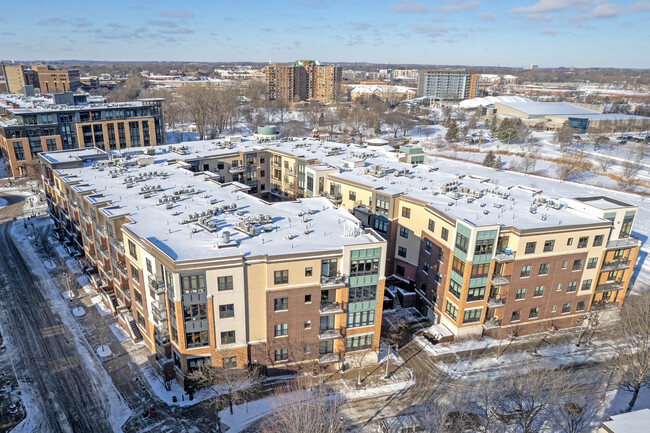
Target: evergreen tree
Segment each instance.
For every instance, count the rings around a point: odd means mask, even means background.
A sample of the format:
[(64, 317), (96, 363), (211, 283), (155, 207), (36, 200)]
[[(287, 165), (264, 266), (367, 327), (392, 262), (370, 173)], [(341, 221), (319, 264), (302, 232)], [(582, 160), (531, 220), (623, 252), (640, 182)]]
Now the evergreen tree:
[(449, 142), (457, 142), (459, 133), (458, 128), (457, 122), (455, 120), (451, 120), (449, 124), (447, 132), (445, 136), (445, 139)]
[(482, 163), (484, 166), (489, 167), (494, 167), (495, 162), (496, 160), (494, 152), (490, 150), (491, 151), (488, 151)]

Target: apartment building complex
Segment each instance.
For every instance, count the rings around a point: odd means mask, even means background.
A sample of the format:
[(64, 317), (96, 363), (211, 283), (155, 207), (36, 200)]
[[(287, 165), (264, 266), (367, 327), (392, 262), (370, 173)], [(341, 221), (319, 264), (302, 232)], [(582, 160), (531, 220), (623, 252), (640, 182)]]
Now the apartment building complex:
[[(100, 286), (114, 288), (114, 305), (123, 306), (132, 299), (157, 299), (146, 287), (152, 273), (153, 286), (162, 285), (175, 301), (183, 301), (181, 277), (214, 263), (227, 269), (226, 262), (198, 255), (221, 256), (219, 236), (203, 244), (201, 219), (206, 217), (195, 210), (181, 210), (181, 224), (163, 211), (175, 212), (174, 195), (184, 198), (199, 179), (207, 179), (220, 189), (201, 191), (192, 201), (217, 200), (216, 228), (219, 232), (246, 229), (223, 205), (250, 206), (255, 228), (271, 211), (257, 210), (260, 202), (268, 209), (305, 205), (311, 197), (320, 197), (319, 206), (307, 205), (318, 216), (321, 210), (336, 215), (316, 229), (310, 223), (309, 211), (293, 209), (279, 227), (284, 230), (280, 242), (259, 232), (243, 250), (245, 258), (228, 258), (245, 273), (232, 281), (242, 281), (256, 300), (266, 299), (264, 306), (254, 306), (248, 296), (250, 320), (278, 319), (270, 291), (283, 296), (291, 309), (293, 304), (308, 309), (300, 299), (319, 294), (292, 289), (314, 285), (324, 299), (338, 303), (333, 322), (320, 321), (326, 331), (345, 325), (331, 350), (361, 343), (348, 339), (357, 322), (369, 327), (370, 310), (374, 311), (364, 348), (378, 337), (384, 276), (401, 282), (402, 291), (415, 294), (414, 306), (434, 323), (457, 335), (487, 335), (502, 337), (579, 326), (589, 312), (614, 309), (623, 303), (639, 249), (639, 241), (631, 236), (637, 208), (611, 197), (574, 195), (565, 198), (567, 186), (551, 179), (532, 178), (514, 173), (503, 174), (481, 166), (428, 158), (417, 145), (403, 146), (394, 151), (309, 140), (278, 140), (261, 143), (245, 139), (237, 142), (205, 141), (164, 148), (165, 153), (70, 170), (57, 168), (71, 164), (70, 158), (47, 153), (41, 157), (53, 217), (99, 273)], [(118, 193), (123, 201), (129, 191), (155, 195), (163, 200), (148, 216), (149, 220), (166, 221), (164, 233), (147, 232), (136, 216), (128, 216), (134, 207), (105, 197), (121, 179), (127, 189)], [(247, 361), (265, 364), (259, 359), (273, 347), (270, 328), (282, 335), (285, 323), (290, 330), (313, 319), (300, 316), (291, 322), (267, 322), (264, 330), (248, 331)], [(148, 301), (130, 303), (132, 317), (139, 329), (155, 333), (148, 325), (156, 310), (148, 310)], [(178, 195), (147, 165), (136, 171), (140, 158), (156, 160), (158, 170), (178, 170), (183, 176), (173, 180)], [(177, 318), (171, 332), (183, 333), (181, 313), (184, 304), (163, 303), (157, 305), (158, 313)], [(381, 235), (382, 240), (351, 236), (368, 242), (362, 246), (351, 246), (349, 219), (365, 228), (363, 236)], [(323, 256), (300, 248), (315, 248), (336, 243), (341, 253)], [(195, 354), (179, 343), (172, 345), (181, 365)], [(333, 277), (340, 293), (323, 295), (323, 276)], [(108, 269), (114, 243), (129, 253), (116, 251), (117, 271)], [(187, 245), (170, 248), (168, 242), (180, 230)], [(373, 259), (363, 263), (352, 261), (354, 248), (368, 250), (360, 255)], [(123, 225), (104, 229), (109, 235), (101, 235), (105, 222), (120, 217)], [(287, 246), (288, 232), (299, 235), (304, 232), (304, 239)], [(288, 270), (288, 280), (279, 273), (277, 281), (288, 281), (289, 287), (276, 284), (276, 271)], [(218, 287), (208, 312), (217, 310)], [(193, 249), (186, 263), (179, 249)], [(93, 155), (78, 154), (79, 166)], [(163, 277), (167, 271), (158, 264), (174, 270), (174, 277)], [(273, 259), (267, 248), (287, 256)], [(335, 271), (323, 260), (336, 258)], [(79, 152), (94, 152), (106, 159), (102, 150), (88, 149)], [(199, 231), (193, 233), (190, 227), (196, 219)], [(92, 206), (104, 209), (93, 217)], [(319, 340), (326, 354), (331, 347)], [(211, 272), (209, 279), (226, 275)], [(160, 165), (161, 157), (173, 163)], [(265, 341), (254, 349), (256, 339)], [(498, 182), (489, 176), (499, 173)], [(118, 287), (129, 288), (128, 295)], [(561, 186), (563, 193), (553, 192)]]
[(23, 93), (25, 86), (31, 86), (36, 90), (42, 93), (57, 93), (71, 91), (75, 91), (81, 86), (79, 69), (57, 69), (50, 65), (34, 65), (30, 67), (21, 64), (11, 65), (0, 62), (0, 71), (4, 75), (6, 80), (8, 93), (17, 94)]
[(470, 90), (477, 88), (476, 84), (478, 76), (473, 77), (471, 74), (460, 71), (420, 71), (418, 85), (418, 96), (423, 97), (427, 97), (444, 100), (463, 100), (475, 96), (470, 96)]
[[(85, 265), (104, 300), (134, 340), (142, 339), (152, 352), (150, 362), (161, 372), (181, 377), (201, 364), (238, 368), (255, 363), (276, 370), (339, 366), (351, 356), (378, 350), (384, 285), (386, 242), (371, 229), (364, 229), (353, 215), (322, 197), (277, 203), (266, 202), (249, 194), (247, 185), (230, 181), (220, 182), (218, 173), (204, 171), (185, 161), (191, 154), (159, 147), (139, 150), (131, 149), (109, 153), (93, 148), (40, 154), (50, 215), (69, 246), (83, 252)], [(250, 149), (247, 161), (267, 168), (271, 152)], [(231, 160), (231, 149), (225, 148), (221, 159)]]
[(69, 92), (65, 94), (58, 94), (51, 98), (43, 96), (30, 97), (21, 95), (0, 95), (0, 152), (7, 158), (11, 175), (16, 176), (32, 175), (39, 173), (37, 155), (41, 152), (90, 147), (97, 147), (107, 150), (112, 150), (160, 144), (165, 143), (165, 135), (162, 111), (162, 99), (146, 99), (125, 103), (87, 104), (84, 98)]
[(290, 103), (310, 100), (326, 103), (339, 101), (341, 93), (342, 73), (342, 68), (334, 65), (322, 65), (316, 61), (301, 60), (295, 62), (289, 66), (270, 65), (265, 67), (266, 89), (268, 99), (281, 101)]

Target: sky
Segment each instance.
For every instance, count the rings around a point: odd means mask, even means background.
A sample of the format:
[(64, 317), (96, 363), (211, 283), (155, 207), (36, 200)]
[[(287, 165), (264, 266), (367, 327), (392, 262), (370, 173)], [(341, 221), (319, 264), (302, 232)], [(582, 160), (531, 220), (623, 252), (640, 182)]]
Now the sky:
[(94, 1), (60, 0), (9, 1), (0, 8), (0, 58), (6, 60), (95, 60), (128, 61), (288, 62), (300, 59), (315, 59), (326, 63), (351, 62), (522, 67), (537, 64), (541, 67), (603, 67), (650, 68), (650, 0), (293, 0), (220, 0), (204, 1), (130, 0)]

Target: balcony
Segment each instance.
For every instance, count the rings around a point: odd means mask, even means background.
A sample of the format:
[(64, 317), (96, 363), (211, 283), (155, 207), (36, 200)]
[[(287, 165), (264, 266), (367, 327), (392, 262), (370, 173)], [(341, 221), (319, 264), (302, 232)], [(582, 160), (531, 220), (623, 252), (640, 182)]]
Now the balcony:
[(511, 276), (509, 275), (504, 276), (502, 275), (493, 275), (491, 281), (492, 285), (497, 286), (501, 286), (510, 284), (510, 280)]
[(128, 274), (126, 266), (118, 264), (117, 267), (117, 269), (120, 274), (123, 278), (128, 279)]
[(231, 174), (240, 174), (245, 172), (246, 168), (243, 166), (237, 166), (235, 167), (230, 167), (227, 171)]
[(606, 250), (615, 249), (627, 248), (634, 247), (639, 245), (639, 239), (632, 237), (621, 239), (616, 240), (608, 241), (606, 246)]
[(131, 300), (131, 295), (130, 291), (128, 287), (123, 287), (121, 291), (124, 297), (130, 302)]
[(360, 202), (355, 202), (354, 209), (356, 211), (357, 211), (368, 214), (372, 214), (372, 209), (367, 205)]
[(105, 228), (98, 224), (94, 226), (94, 230), (101, 235), (105, 237), (107, 237), (107, 233)]
[(505, 299), (504, 299), (500, 297), (488, 297), (487, 304), (490, 308), (494, 308), (503, 307), (505, 304)]
[(348, 278), (347, 275), (325, 276), (321, 275), (320, 283), (321, 287), (343, 287), (347, 285)]
[(499, 319), (486, 319), (483, 324), (484, 329), (495, 329), (501, 327), (501, 320)]
[(166, 321), (168, 318), (166, 309), (164, 305), (161, 306), (159, 302), (153, 302), (152, 305), (152, 311), (153, 315), (159, 319), (161, 321)]
[(506, 248), (504, 248), (496, 252), (495, 259), (495, 260), (502, 263), (511, 262), (515, 260), (516, 252)]
[(345, 311), (344, 303), (334, 302), (321, 302), (319, 310), (321, 315), (333, 314), (337, 314), (344, 313)]
[(150, 275), (148, 278), (149, 287), (154, 290), (155, 293), (159, 295), (165, 291), (165, 284), (162, 276), (156, 275)]
[(337, 328), (331, 328), (329, 329), (319, 329), (319, 339), (322, 340), (333, 339), (337, 339), (342, 338), (341, 330)]
[(321, 354), (318, 359), (319, 364), (320, 363), (328, 363), (337, 362), (339, 359), (338, 355), (334, 353), (324, 353), (326, 354)]
[(325, 197), (330, 200), (333, 204), (341, 204), (342, 202), (342, 195), (338, 194), (325, 194)]
[(605, 283), (603, 284), (597, 285), (595, 291), (596, 293), (603, 292), (615, 291), (620, 290), (624, 288), (621, 280), (617, 280), (619, 281), (614, 281)]
[(605, 271), (609, 271), (627, 269), (631, 266), (629, 266), (629, 261), (627, 260), (622, 260), (618, 261), (614, 261), (604, 262), (601, 268), (601, 272)]

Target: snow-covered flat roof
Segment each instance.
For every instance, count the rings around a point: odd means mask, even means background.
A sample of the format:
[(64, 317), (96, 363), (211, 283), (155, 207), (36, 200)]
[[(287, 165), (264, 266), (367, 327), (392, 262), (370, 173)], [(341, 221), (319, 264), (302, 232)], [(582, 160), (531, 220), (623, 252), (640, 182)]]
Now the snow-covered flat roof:
[(611, 417), (613, 420), (603, 422), (603, 426), (606, 431), (614, 433), (646, 433), (648, 430), (648, 426), (650, 423), (650, 409), (642, 409), (631, 412), (619, 414)]
[(594, 115), (599, 113), (593, 110), (588, 109), (572, 104), (564, 102), (533, 102), (535, 101), (517, 102), (499, 101), (497, 103), (530, 115), (547, 115), (551, 116), (555, 115), (559, 116), (564, 115)]
[[(174, 260), (189, 260), (236, 256), (280, 255), (337, 250), (343, 246), (381, 242), (375, 235), (360, 228), (360, 222), (343, 208), (336, 208), (325, 198), (300, 199), (294, 202), (269, 203), (247, 194), (242, 184), (220, 184), (204, 175), (198, 175), (182, 168), (177, 164), (168, 165), (178, 154), (166, 152), (155, 155), (155, 163), (141, 167), (134, 165), (124, 168), (116, 175), (117, 166), (96, 163), (80, 168), (60, 170), (72, 181), (79, 181), (84, 185), (75, 189), (79, 191), (93, 190), (103, 196), (94, 198), (97, 202), (110, 201), (119, 216), (128, 211), (132, 223), (124, 225), (127, 229), (147, 241)], [(236, 229), (250, 220), (247, 229), (255, 232), (253, 236)], [(229, 232), (231, 242), (225, 243), (224, 232)], [(142, 187), (155, 188), (145, 195)], [(134, 185), (128, 188), (125, 179), (131, 179)], [(202, 226), (197, 218), (205, 219)]]

